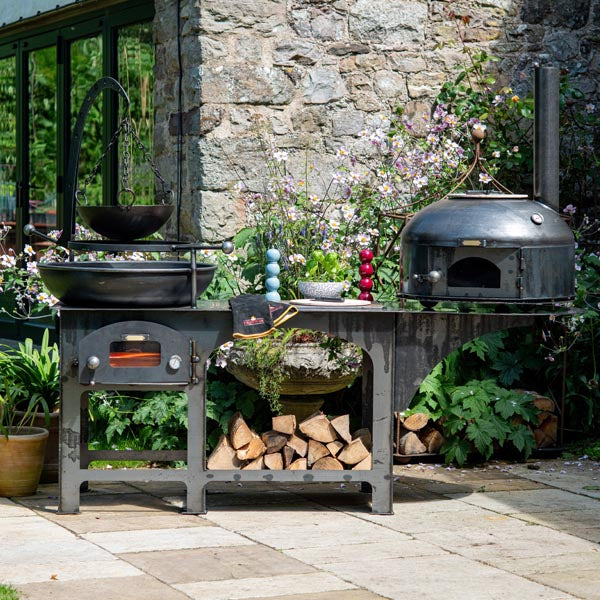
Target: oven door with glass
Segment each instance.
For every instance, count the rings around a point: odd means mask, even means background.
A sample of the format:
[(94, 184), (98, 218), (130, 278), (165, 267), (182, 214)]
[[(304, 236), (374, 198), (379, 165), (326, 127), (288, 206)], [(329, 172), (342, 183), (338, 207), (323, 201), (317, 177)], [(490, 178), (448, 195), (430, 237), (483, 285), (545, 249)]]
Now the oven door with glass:
[(157, 323), (145, 321), (124, 321), (102, 327), (90, 333), (79, 342), (79, 382), (84, 385), (105, 384), (188, 384), (191, 376), (191, 340), (175, 330)]

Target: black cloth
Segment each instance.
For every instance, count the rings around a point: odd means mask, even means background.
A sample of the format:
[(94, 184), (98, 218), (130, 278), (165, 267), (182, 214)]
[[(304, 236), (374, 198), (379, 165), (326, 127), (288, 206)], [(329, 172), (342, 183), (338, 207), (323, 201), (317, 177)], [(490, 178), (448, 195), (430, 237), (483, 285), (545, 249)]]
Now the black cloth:
[(233, 323), (233, 338), (238, 339), (249, 339), (262, 337), (276, 331), (274, 329), (298, 313), (298, 308), (282, 302), (267, 301), (263, 295), (244, 294), (230, 298), (229, 303), (232, 311)]

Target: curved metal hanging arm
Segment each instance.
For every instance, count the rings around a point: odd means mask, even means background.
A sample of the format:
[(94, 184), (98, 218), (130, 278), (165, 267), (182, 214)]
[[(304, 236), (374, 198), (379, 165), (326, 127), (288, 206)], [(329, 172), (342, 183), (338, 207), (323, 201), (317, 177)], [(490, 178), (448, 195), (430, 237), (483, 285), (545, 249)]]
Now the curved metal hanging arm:
[(127, 113), (130, 109), (130, 100), (125, 90), (117, 80), (111, 77), (103, 77), (93, 84), (84, 98), (73, 129), (65, 179), (63, 215), (63, 228), (57, 244), (65, 247), (72, 238), (75, 230), (75, 223), (77, 178), (83, 131), (92, 104), (103, 90), (110, 89), (121, 95), (125, 102)]

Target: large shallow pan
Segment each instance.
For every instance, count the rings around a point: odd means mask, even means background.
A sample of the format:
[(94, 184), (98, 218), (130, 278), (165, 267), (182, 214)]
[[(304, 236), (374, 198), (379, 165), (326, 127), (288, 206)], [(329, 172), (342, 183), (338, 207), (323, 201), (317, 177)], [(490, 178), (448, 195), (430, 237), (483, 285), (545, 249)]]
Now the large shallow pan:
[(129, 241), (144, 238), (159, 230), (168, 220), (173, 212), (175, 206), (164, 204), (165, 205), (97, 206), (78, 206), (77, 211), (80, 217), (89, 228), (103, 236), (112, 240)]
[[(166, 261), (83, 261), (60, 263), (39, 263), (40, 274), (49, 291), (66, 305), (89, 307), (129, 306), (134, 307), (166, 307), (190, 305), (192, 292), (191, 277), (192, 270), (188, 262)], [(209, 285), (216, 269), (216, 265), (207, 263), (197, 263), (196, 279), (197, 285), (196, 294), (197, 298)]]

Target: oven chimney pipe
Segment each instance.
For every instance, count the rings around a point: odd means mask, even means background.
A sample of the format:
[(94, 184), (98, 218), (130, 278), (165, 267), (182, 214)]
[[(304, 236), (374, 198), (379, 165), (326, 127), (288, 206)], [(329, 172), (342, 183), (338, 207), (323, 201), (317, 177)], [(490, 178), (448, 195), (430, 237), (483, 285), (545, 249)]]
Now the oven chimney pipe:
[(557, 67), (535, 67), (534, 90), (534, 199), (540, 201), (558, 212), (559, 208), (559, 106), (560, 72)]

